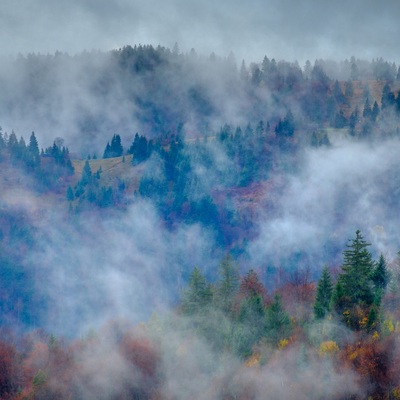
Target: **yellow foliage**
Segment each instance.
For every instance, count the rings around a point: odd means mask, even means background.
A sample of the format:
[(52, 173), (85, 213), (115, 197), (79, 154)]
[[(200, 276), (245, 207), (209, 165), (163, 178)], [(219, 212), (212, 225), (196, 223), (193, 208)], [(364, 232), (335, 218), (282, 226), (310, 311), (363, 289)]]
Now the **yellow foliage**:
[(283, 350), (289, 343), (289, 340), (287, 339), (282, 339), (279, 341), (278, 348), (279, 350)]
[(366, 327), (368, 323), (368, 318), (366, 317), (364, 317), (360, 320), (359, 321), (360, 328), (364, 328)]
[(325, 341), (321, 343), (319, 351), (320, 355), (323, 356), (328, 354), (332, 354), (339, 351), (339, 348), (336, 342), (334, 341)]
[(249, 357), (245, 363), (246, 368), (247, 367), (251, 367), (258, 366), (260, 365), (260, 361), (261, 357), (259, 353), (255, 353), (250, 358)]
[(393, 323), (392, 320), (386, 320), (388, 321), (384, 321), (386, 322), (386, 326), (389, 332), (392, 333), (395, 331), (395, 328)]
[(375, 330), (372, 336), (373, 340), (378, 340), (379, 338), (379, 333), (376, 331)]
[(400, 400), (400, 386), (399, 386), (395, 388), (394, 387), (392, 394), (393, 394), (393, 398), (397, 400)]

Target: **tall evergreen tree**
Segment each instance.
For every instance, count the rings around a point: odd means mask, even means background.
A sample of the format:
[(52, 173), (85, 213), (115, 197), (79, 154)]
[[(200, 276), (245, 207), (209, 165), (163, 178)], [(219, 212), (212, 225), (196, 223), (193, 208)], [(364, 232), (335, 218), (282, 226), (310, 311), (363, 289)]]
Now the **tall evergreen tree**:
[(325, 266), (322, 272), (322, 274), (317, 286), (316, 296), (314, 306), (314, 314), (317, 319), (323, 318), (330, 312), (331, 308), (331, 304), (333, 292), (333, 284), (331, 276), (329, 270), (327, 266)]
[(364, 105), (363, 113), (363, 117), (366, 118), (370, 118), (372, 114), (372, 110), (368, 96), (367, 98)]
[(378, 104), (376, 100), (373, 105), (372, 111), (371, 118), (372, 121), (376, 121), (378, 116), (380, 112), (380, 109)]
[(381, 108), (382, 110), (386, 108), (388, 108), (395, 105), (395, 96), (390, 87), (389, 83), (386, 83), (384, 87), (383, 88), (381, 103)]
[(40, 156), (38, 142), (37, 140), (34, 132), (32, 132), (29, 143), (28, 147), (26, 164), (30, 167), (35, 168), (40, 165)]
[(199, 267), (195, 267), (190, 276), (189, 281), (188, 289), (184, 292), (182, 302), (182, 311), (186, 314), (191, 315), (203, 310), (211, 303), (212, 293), (210, 285), (200, 271)]
[(348, 249), (344, 251), (344, 262), (342, 268), (342, 272), (339, 278), (343, 286), (344, 293), (350, 305), (368, 305), (372, 304), (374, 297), (372, 281), (372, 274), (374, 266), (371, 254), (368, 250), (370, 244), (365, 241), (360, 231), (356, 230), (356, 238), (352, 240), (350, 245), (347, 245)]
[(292, 332), (292, 328), (289, 314), (284, 310), (282, 304), (281, 299), (279, 295), (275, 295), (274, 300), (271, 304), (267, 309), (265, 315), (265, 333), (267, 341), (275, 345), (279, 343), (280, 340), (288, 338)]
[(216, 289), (215, 297), (217, 304), (217, 306), (227, 313), (233, 310), (234, 300), (239, 288), (239, 274), (238, 269), (233, 260), (230, 254), (227, 254), (222, 260), (219, 267), (219, 278)]
[(82, 173), (80, 184), (84, 186), (90, 183), (92, 177), (92, 173), (90, 165), (88, 161), (89, 160), (86, 160), (84, 166)]
[(118, 157), (122, 156), (123, 152), (123, 148), (120, 135), (116, 134), (114, 134), (110, 145), (109, 141), (107, 144), (103, 154), (103, 158), (109, 158)]
[(390, 278), (390, 274), (387, 268), (387, 264), (384, 256), (381, 254), (378, 262), (374, 270), (372, 275), (372, 279), (375, 285), (375, 287), (380, 289), (383, 291), (385, 291), (389, 282)]

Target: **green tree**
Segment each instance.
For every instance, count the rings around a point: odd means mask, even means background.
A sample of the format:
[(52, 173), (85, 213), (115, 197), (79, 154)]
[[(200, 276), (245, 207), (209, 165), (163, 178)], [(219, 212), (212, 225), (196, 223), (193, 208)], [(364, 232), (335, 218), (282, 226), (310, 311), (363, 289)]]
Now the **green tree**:
[(92, 177), (92, 173), (90, 165), (88, 161), (89, 160), (86, 160), (84, 166), (82, 173), (81, 179), (80, 183), (84, 186), (90, 183)]
[(267, 341), (272, 344), (277, 345), (281, 339), (286, 339), (291, 335), (292, 329), (291, 323), (289, 315), (283, 308), (280, 296), (275, 294), (274, 300), (268, 308), (267, 308), (265, 316), (265, 333)]
[(350, 245), (347, 245), (348, 249), (344, 251), (344, 262), (342, 268), (342, 274), (340, 275), (340, 279), (343, 285), (345, 295), (349, 300), (350, 305), (354, 305), (358, 304), (363, 305), (371, 305), (373, 301), (374, 297), (372, 281), (372, 274), (374, 266), (371, 254), (368, 250), (370, 244), (365, 241), (360, 231), (356, 230), (356, 238), (352, 240)]
[(233, 334), (234, 338), (234, 346), (235, 350), (240, 356), (244, 357), (251, 356), (253, 347), (265, 334), (265, 309), (261, 295), (253, 295), (245, 298), (240, 303), (238, 315)]
[(123, 152), (123, 148), (120, 135), (116, 134), (114, 134), (110, 145), (109, 141), (107, 144), (103, 154), (103, 158), (107, 158), (118, 157), (122, 156)]
[(232, 256), (228, 253), (222, 260), (219, 266), (219, 281), (218, 279), (215, 295), (215, 299), (217, 307), (221, 308), (224, 312), (228, 313), (233, 310), (234, 302), (235, 297), (238, 292), (239, 286), (239, 275), (238, 268), (233, 261)]
[(364, 106), (363, 113), (363, 117), (366, 118), (371, 118), (372, 114), (372, 110), (369, 99), (367, 96)]
[(182, 310), (185, 314), (192, 315), (200, 311), (205, 310), (210, 303), (212, 298), (212, 291), (210, 285), (205, 278), (201, 273), (199, 268), (195, 267), (191, 274), (189, 278), (189, 282), (187, 290), (184, 292), (182, 302)]
[(325, 266), (322, 272), (322, 274), (317, 286), (316, 296), (314, 306), (314, 314), (317, 319), (323, 318), (330, 312), (333, 292), (333, 284), (331, 276), (329, 270), (327, 266)]
[(375, 287), (380, 289), (383, 291), (385, 291), (389, 282), (390, 278), (390, 274), (388, 270), (386, 261), (384, 256), (381, 254), (378, 262), (373, 272), (372, 277)]
[(26, 163), (28, 167), (35, 168), (39, 166), (40, 164), (40, 155), (38, 143), (34, 132), (32, 132), (27, 150), (27, 152)]
[(375, 101), (373, 105), (371, 116), (371, 120), (374, 121), (376, 121), (378, 116), (380, 112), (380, 109), (378, 103)]
[(391, 90), (389, 83), (386, 83), (383, 89), (381, 101), (381, 107), (382, 111), (383, 109), (391, 107), (395, 105), (395, 96), (393, 92)]
[(368, 316), (372, 305), (379, 305), (379, 300), (377, 296), (372, 278), (374, 269), (374, 263), (372, 260), (371, 254), (368, 250), (370, 244), (365, 241), (359, 230), (357, 230), (355, 239), (351, 240), (351, 244), (347, 245), (348, 249), (343, 252), (344, 256), (344, 262), (342, 266), (342, 273), (339, 275), (333, 298), (335, 310), (339, 313), (346, 324), (353, 329), (357, 330), (366, 328), (365, 321), (368, 323)]

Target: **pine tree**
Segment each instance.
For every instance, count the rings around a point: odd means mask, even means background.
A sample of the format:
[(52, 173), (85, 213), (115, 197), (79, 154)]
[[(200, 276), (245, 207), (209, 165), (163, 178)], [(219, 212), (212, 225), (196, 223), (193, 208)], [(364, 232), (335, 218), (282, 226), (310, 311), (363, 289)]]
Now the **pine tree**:
[(331, 276), (327, 266), (323, 269), (321, 277), (318, 283), (315, 300), (314, 307), (314, 314), (317, 319), (323, 318), (330, 312), (331, 308), (331, 304), (333, 292), (333, 285)]
[(390, 276), (384, 256), (381, 254), (378, 262), (373, 272), (372, 277), (375, 287), (380, 289), (383, 291), (385, 291), (389, 282), (390, 278)]
[(372, 114), (372, 110), (368, 96), (367, 98), (364, 105), (363, 113), (363, 117), (366, 118), (370, 118)]
[(275, 295), (274, 301), (271, 304), (266, 310), (265, 319), (265, 330), (267, 341), (273, 344), (278, 344), (281, 339), (286, 339), (290, 336), (292, 329), (290, 318), (289, 314), (284, 310), (282, 304), (281, 299), (279, 295)]
[(111, 157), (110, 153), (111, 155), (111, 148), (109, 142), (107, 142), (107, 144), (103, 154), (103, 159), (109, 158)]
[(353, 239), (351, 244), (347, 245), (348, 249), (344, 251), (344, 263), (342, 267), (342, 273), (340, 276), (341, 283), (342, 283), (345, 296), (349, 299), (349, 305), (371, 305), (373, 301), (374, 297), (372, 282), (372, 275), (374, 264), (370, 253), (367, 248), (371, 245), (365, 241), (360, 231), (356, 230), (356, 239)]
[(380, 112), (380, 109), (378, 104), (376, 100), (373, 105), (372, 111), (371, 118), (372, 121), (376, 121), (378, 116)]
[(111, 151), (112, 157), (118, 157), (122, 156), (123, 152), (123, 148), (120, 135), (116, 134), (115, 134), (112, 139), (111, 144)]
[(195, 267), (190, 276), (189, 281), (188, 289), (184, 292), (183, 296), (182, 305), (182, 310), (185, 314), (192, 315), (200, 311), (205, 309), (210, 303), (212, 297), (212, 293), (210, 285), (205, 278), (201, 273), (199, 268)]
[(393, 92), (391, 90), (389, 83), (386, 83), (383, 89), (381, 103), (381, 109), (389, 108), (395, 104), (395, 96)]
[(15, 161), (17, 158), (18, 160), (19, 149), (19, 145), (18, 140), (16, 135), (13, 130), (9, 137), (7, 143), (7, 148), (10, 154), (12, 160)]
[(92, 172), (88, 160), (86, 160), (84, 166), (80, 183), (84, 186), (88, 184), (91, 180), (92, 176)]
[(238, 291), (239, 285), (239, 274), (237, 266), (234, 263), (232, 258), (230, 254), (227, 254), (222, 260), (219, 267), (219, 281), (218, 281), (215, 295), (215, 299), (218, 307), (222, 309), (223, 311), (228, 312), (232, 311), (234, 302), (234, 298)]
[(29, 143), (28, 147), (26, 164), (30, 167), (35, 168), (39, 166), (40, 162), (40, 156), (38, 142), (37, 140), (34, 132), (32, 132)]

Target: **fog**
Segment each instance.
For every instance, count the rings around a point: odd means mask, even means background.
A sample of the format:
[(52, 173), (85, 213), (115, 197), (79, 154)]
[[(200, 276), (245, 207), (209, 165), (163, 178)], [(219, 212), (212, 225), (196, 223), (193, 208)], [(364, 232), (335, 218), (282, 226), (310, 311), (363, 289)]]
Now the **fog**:
[[(325, 263), (336, 267), (343, 261), (340, 254), (357, 229), (362, 231), (376, 254), (382, 252), (389, 260), (395, 258), (399, 244), (397, 235), (399, 223), (395, 216), (398, 197), (398, 153), (400, 149), (399, 139), (392, 139), (374, 142), (358, 142), (351, 139), (335, 139), (335, 131), (332, 135), (333, 147), (306, 150), (304, 160), (297, 173), (289, 178), (282, 194), (277, 202), (278, 206), (275, 216), (267, 215), (260, 224), (260, 236), (250, 246), (250, 251), (256, 264), (265, 263), (269, 258), (271, 265), (296, 268), (296, 264), (319, 271)], [(332, 257), (336, 248), (338, 258)]]
[[(331, 145), (314, 148), (309, 140), (315, 125), (301, 103), (307, 97), (308, 83), (285, 87), (285, 94), (254, 78), (264, 56), (300, 62), (290, 66), (300, 74), (306, 60), (319, 58), (384, 57), (394, 62), (400, 51), (398, 18), (400, 3), (356, 0), (352, 2), (302, 1), (201, 2), (174, 0), (167, 3), (154, 0), (146, 2), (77, 0), (48, 3), (42, 0), (22, 0), (18, 4), (5, 0), (0, 6), (0, 53), (5, 60), (0, 66), (0, 126), (27, 139), (34, 130), (42, 147), (50, 146), (56, 138), (70, 148), (74, 157), (83, 158), (95, 152), (99, 157), (113, 134), (121, 134), (125, 151), (129, 148), (136, 131), (150, 138), (168, 138), (160, 152), (141, 164), (142, 175), (164, 183), (170, 196), (161, 207), (156, 199), (129, 192), (123, 207), (74, 210), (62, 192), (76, 178), (67, 178), (53, 194), (37, 187), (33, 176), (9, 166), (3, 171), (0, 204), (11, 232), (16, 226), (10, 215), (22, 215), (20, 222), (29, 234), (4, 234), (5, 241), (17, 236), (18, 270), (20, 282), (29, 281), (27, 300), (33, 299), (34, 317), (18, 324), (18, 310), (11, 309), (10, 324), (22, 330), (39, 328), (68, 339), (86, 338), (95, 331), (95, 347), (87, 339), (79, 359), (82, 375), (77, 378), (78, 392), (89, 398), (114, 398), (129, 385), (140, 386), (142, 374), (127, 361), (120, 336), (141, 334), (157, 343), (163, 387), (159, 390), (169, 399), (228, 398), (227, 387), (242, 396), (249, 389), (253, 399), (274, 398), (322, 398), (327, 392), (339, 397), (365, 395), (358, 376), (350, 367), (342, 372), (331, 358), (317, 355), (318, 344), (335, 336), (340, 346), (353, 342), (353, 333), (334, 318), (322, 328), (316, 324), (307, 331), (309, 349), (298, 339), (285, 350), (262, 343), (253, 351), (264, 360), (246, 366), (243, 359), (216, 349), (195, 328), (198, 320), (184, 317), (176, 310), (190, 273), (197, 265), (203, 274), (214, 283), (221, 258), (230, 250), (234, 252), (241, 274), (256, 268), (270, 295), (276, 287), (276, 272), (311, 271), (311, 280), (317, 280), (324, 265), (339, 269), (347, 242), (359, 228), (371, 246), (374, 259), (382, 252), (390, 264), (399, 250), (397, 213), (400, 196), (399, 138), (394, 134), (400, 117), (388, 111), (374, 127), (377, 136), (358, 139), (343, 129), (327, 129)], [(251, 121), (254, 131), (244, 138), (253, 144), (237, 148), (252, 161), (256, 152), (265, 165), (240, 165), (217, 134), (224, 124), (230, 124), (232, 139), (238, 125), (244, 132)], [(182, 134), (187, 158), (177, 167), (181, 180), (167, 182), (161, 151), (171, 151), (171, 141)], [(184, 219), (186, 210), (205, 198), (214, 200), (221, 209), (215, 221)], [(297, 128), (293, 137), (281, 139), (274, 129), (291, 108)], [(229, 319), (213, 308), (207, 326), (233, 332)], [(173, 208), (178, 184), (186, 190), (179, 217)], [(255, 139), (254, 127), (261, 120), (272, 125)], [(239, 179), (246, 170), (261, 174), (248, 184)], [(140, 44), (162, 45), (168, 48), (131, 48)], [(350, 67), (348, 61), (341, 72), (347, 81)], [(365, 92), (352, 102), (365, 101)], [(221, 226), (223, 218), (234, 226)]]
[(57, 50), (73, 53), (94, 49), (108, 50), (135, 43), (160, 45), (172, 47), (176, 41), (185, 52), (193, 48), (206, 55), (214, 52), (224, 55), (233, 50), (239, 59), (245, 58), (249, 62), (261, 58), (266, 54), (271, 57), (303, 61), (307, 59), (326, 58), (348, 58), (352, 55), (367, 58), (381, 57), (398, 61), (399, 45), (397, 38), (399, 34), (397, 19), (400, 10), (398, 2), (389, 0), (378, 2), (373, 0), (339, 1), (334, 2), (313, 0), (299, 2), (271, 0), (265, 1), (255, 0), (245, 3), (237, 1), (201, 2), (174, 0), (163, 2), (155, 0), (145, 2), (121, 0), (111, 2), (86, 0), (47, 2), (43, 0), (24, 0), (17, 3), (7, 0), (0, 5), (0, 21), (2, 28), (0, 43), (0, 53), (4, 55), (29, 52), (53, 53)]

